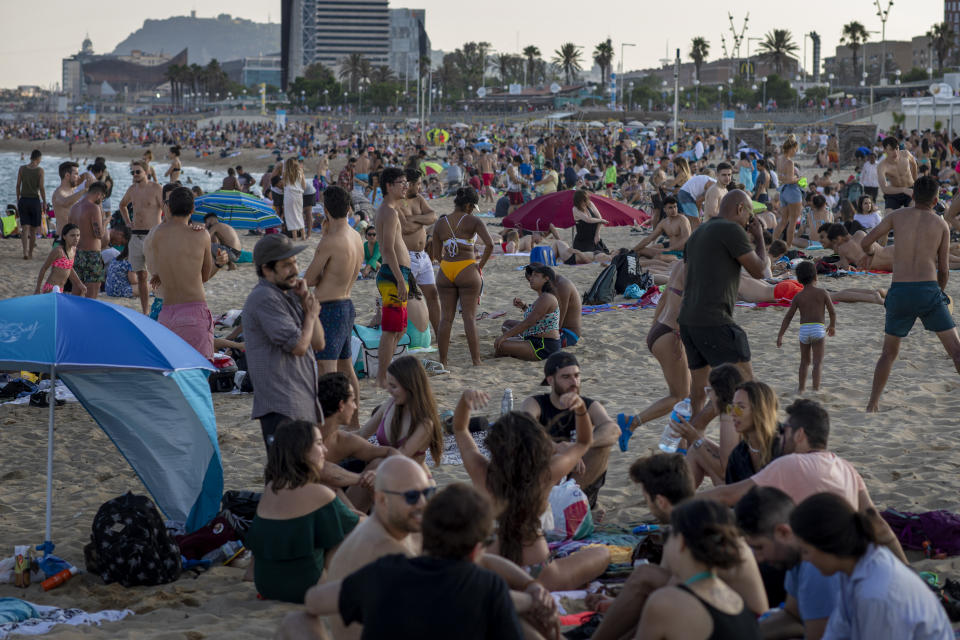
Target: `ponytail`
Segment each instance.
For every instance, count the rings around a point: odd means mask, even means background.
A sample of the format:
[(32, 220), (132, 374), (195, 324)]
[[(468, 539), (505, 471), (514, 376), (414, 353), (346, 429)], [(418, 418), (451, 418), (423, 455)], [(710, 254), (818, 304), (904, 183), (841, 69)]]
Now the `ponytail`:
[(829, 493), (820, 493), (807, 498), (796, 507), (790, 517), (790, 525), (795, 535), (808, 544), (822, 552), (837, 556), (858, 558), (864, 555), (870, 544), (876, 544), (878, 539), (876, 530), (869, 516), (857, 511), (842, 497)]
[(739, 533), (729, 509), (717, 502), (710, 500), (696, 498), (685, 501), (671, 512), (671, 525), (674, 531), (683, 536), (684, 542), (694, 559), (710, 568), (726, 569), (737, 565), (741, 560), (739, 541)]

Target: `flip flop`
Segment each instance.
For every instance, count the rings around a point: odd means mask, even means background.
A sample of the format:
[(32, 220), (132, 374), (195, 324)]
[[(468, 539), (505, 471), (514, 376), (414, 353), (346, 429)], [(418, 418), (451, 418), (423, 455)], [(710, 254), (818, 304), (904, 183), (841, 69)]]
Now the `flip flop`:
[(422, 363), (426, 372), (430, 375), (437, 375), (450, 373), (443, 366), (440, 362), (434, 361), (427, 359), (423, 359)]
[(634, 419), (633, 415), (628, 418), (625, 413), (619, 413), (617, 417), (617, 423), (620, 429), (621, 433), (618, 440), (620, 450), (625, 453), (628, 449), (628, 443), (633, 434), (630, 428)]

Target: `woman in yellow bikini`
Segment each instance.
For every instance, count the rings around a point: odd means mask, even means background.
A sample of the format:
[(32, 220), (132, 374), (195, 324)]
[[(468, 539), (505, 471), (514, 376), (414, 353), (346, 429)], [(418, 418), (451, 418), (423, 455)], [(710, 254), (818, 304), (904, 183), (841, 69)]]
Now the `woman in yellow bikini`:
[[(462, 316), (472, 361), (475, 366), (481, 364), (476, 323), (476, 312), (482, 287), (481, 273), (493, 251), (493, 242), (483, 222), (471, 214), (478, 208), (479, 196), (471, 186), (458, 188), (454, 202), (455, 210), (450, 214), (442, 216), (434, 226), (432, 255), (441, 255), (440, 272), (436, 282), (441, 304), (441, 320), (438, 330), (438, 345), (440, 361), (446, 368), (452, 326), (459, 302), (462, 309)], [(477, 235), (486, 247), (478, 262), (476, 258), (473, 239)]]

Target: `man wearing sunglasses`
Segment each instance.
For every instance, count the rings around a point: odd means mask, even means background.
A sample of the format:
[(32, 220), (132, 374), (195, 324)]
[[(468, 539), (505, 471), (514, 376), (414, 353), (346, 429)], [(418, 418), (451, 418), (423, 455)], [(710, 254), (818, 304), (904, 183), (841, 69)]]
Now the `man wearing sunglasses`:
[[(146, 262), (144, 247), (147, 234), (161, 222), (163, 205), (162, 188), (160, 184), (148, 180), (146, 165), (143, 161), (137, 160), (130, 164), (133, 183), (124, 194), (119, 206), (121, 215), (126, 225), (131, 228), (132, 235), (128, 250), (130, 263), (137, 276), (138, 293), (143, 313), (147, 315), (149, 307), (149, 294)], [(128, 204), (133, 206), (133, 220), (129, 217)]]

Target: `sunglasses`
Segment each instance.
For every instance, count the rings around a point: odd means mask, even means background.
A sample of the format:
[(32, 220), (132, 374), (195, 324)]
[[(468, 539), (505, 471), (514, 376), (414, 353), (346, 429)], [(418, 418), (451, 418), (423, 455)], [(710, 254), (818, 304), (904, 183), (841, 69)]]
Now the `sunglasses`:
[(735, 405), (729, 405), (729, 413), (737, 417), (742, 417), (744, 414), (744, 410), (742, 407)]
[(376, 233), (367, 233), (366, 236), (369, 237), (376, 237)]
[(429, 501), (437, 491), (437, 487), (429, 487), (422, 490), (417, 490), (415, 489), (401, 492), (397, 491), (383, 490), (383, 493), (402, 496), (407, 504), (412, 506), (418, 504), (421, 494), (425, 501)]
[(131, 175), (138, 175), (142, 174), (142, 171), (136, 170), (138, 171), (130, 171)]

